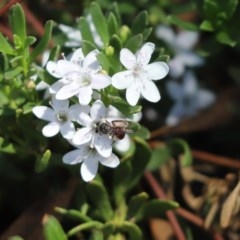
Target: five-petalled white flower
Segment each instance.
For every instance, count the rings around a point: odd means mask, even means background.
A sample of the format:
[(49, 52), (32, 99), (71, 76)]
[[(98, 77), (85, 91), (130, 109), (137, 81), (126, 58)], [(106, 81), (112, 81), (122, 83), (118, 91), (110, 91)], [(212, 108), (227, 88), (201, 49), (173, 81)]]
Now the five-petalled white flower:
[(183, 82), (179, 83), (175, 81), (171, 81), (167, 82), (167, 90), (170, 96), (175, 102), (168, 115), (165, 122), (169, 125), (176, 125), (181, 119), (195, 115), (198, 111), (211, 105), (215, 100), (215, 95), (211, 91), (204, 89), (199, 88), (197, 83), (197, 79), (192, 71), (187, 71), (183, 78)]
[(85, 145), (75, 145), (76, 149), (71, 151), (67, 153), (63, 156), (63, 162), (67, 164), (73, 165), (74, 164), (82, 163), (80, 170), (81, 175), (83, 179), (83, 180), (87, 182), (92, 180), (96, 175), (98, 169), (98, 165), (99, 163), (107, 167), (114, 168), (118, 166), (120, 162), (118, 157), (113, 153), (109, 154), (111, 155), (107, 157), (100, 155), (96, 149), (92, 148), (87, 144), (83, 144)]
[(99, 53), (98, 50), (94, 50), (85, 57), (84, 56), (81, 48), (78, 48), (73, 54), (70, 61), (64, 59), (60, 60), (56, 63), (52, 61), (48, 61), (46, 68), (55, 78), (62, 78), (55, 83), (50, 87), (51, 93), (56, 93), (56, 99), (61, 100), (68, 99), (76, 95), (78, 97), (80, 104), (84, 105), (88, 105), (92, 98), (93, 89), (99, 90), (105, 88), (111, 84), (111, 78), (103, 73), (100, 73), (101, 67), (98, 62), (96, 56)]
[(86, 106), (81, 106), (78, 104), (73, 105), (69, 107), (69, 101), (67, 100), (58, 100), (53, 97), (51, 101), (51, 104), (52, 108), (45, 106), (37, 106), (32, 109), (33, 113), (39, 118), (45, 120), (49, 122), (46, 126), (43, 127), (42, 132), (45, 137), (51, 137), (56, 135), (60, 131), (61, 135), (65, 138), (67, 139), (71, 139), (75, 133), (75, 129), (74, 125), (72, 121), (78, 121), (78, 115), (83, 112), (87, 113), (90, 109)]
[(155, 84), (152, 80), (158, 80), (164, 78), (167, 74), (169, 70), (168, 65), (164, 62), (156, 62), (149, 64), (150, 59), (155, 47), (154, 43), (146, 42), (141, 48), (138, 52), (134, 55), (129, 49), (123, 48), (120, 53), (120, 60), (123, 65), (127, 70), (117, 73), (112, 76), (112, 84), (115, 88), (120, 89), (126, 89), (126, 98), (129, 104), (133, 106), (136, 105), (141, 95), (146, 99), (151, 102), (156, 102), (160, 100), (160, 94), (158, 89)]
[(107, 108), (104, 105), (101, 100), (96, 100), (93, 104), (90, 110), (90, 115), (86, 114), (86, 112), (82, 112), (79, 116), (80, 122), (83, 127), (77, 130), (73, 137), (72, 141), (74, 145), (79, 145), (87, 143), (91, 148), (95, 148), (98, 152), (101, 155), (106, 158), (107, 157), (111, 156), (112, 152), (112, 147), (113, 139), (107, 134), (101, 134), (103, 133), (97, 131), (97, 124), (106, 119)]
[(181, 76), (184, 74), (186, 67), (190, 67), (201, 66), (204, 62), (203, 58), (201, 57), (197, 54), (192, 51), (193, 48), (196, 44), (199, 38), (199, 34), (198, 32), (190, 31), (185, 31), (183, 30), (176, 34), (173, 30), (173, 29), (169, 27), (164, 25), (161, 25), (157, 27), (156, 32), (157, 37), (161, 39), (167, 43), (175, 53), (174, 57), (169, 61), (169, 69), (170, 67), (169, 75), (172, 77), (176, 78)]

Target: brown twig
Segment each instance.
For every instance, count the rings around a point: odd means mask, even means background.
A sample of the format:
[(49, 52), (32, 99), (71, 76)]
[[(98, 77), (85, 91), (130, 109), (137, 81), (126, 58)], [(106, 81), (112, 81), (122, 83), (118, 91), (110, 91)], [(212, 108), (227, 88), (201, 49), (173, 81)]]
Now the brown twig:
[(218, 165), (226, 166), (230, 168), (238, 169), (239, 171), (240, 167), (240, 161), (237, 161), (233, 159), (226, 157), (224, 157), (216, 155), (202, 151), (196, 150), (192, 150), (192, 153), (193, 157), (199, 160), (204, 161)]
[[(198, 216), (180, 207), (175, 210), (176, 213), (190, 222), (200, 227), (204, 227), (204, 221)], [(163, 190), (159, 184), (150, 172), (145, 172), (144, 175), (149, 184), (157, 197), (162, 199), (166, 199), (166, 196)], [(173, 211), (168, 211), (167, 214), (167, 216), (175, 232), (178, 239), (186, 239), (184, 234), (178, 223), (174, 214)], [(219, 233), (215, 232), (213, 234), (215, 240), (224, 240), (222, 236)]]
[[(169, 220), (178, 240), (186, 240), (186, 238), (175, 216), (173, 212), (174, 211), (167, 211), (166, 213), (167, 217)], [(157, 182), (153, 176), (150, 172), (145, 172), (145, 177), (151, 186), (157, 197), (162, 199), (166, 199), (166, 196), (164, 192), (159, 186)]]
[(0, 16), (4, 15), (12, 6), (13, 5), (23, 0), (10, 0), (9, 2), (0, 9)]

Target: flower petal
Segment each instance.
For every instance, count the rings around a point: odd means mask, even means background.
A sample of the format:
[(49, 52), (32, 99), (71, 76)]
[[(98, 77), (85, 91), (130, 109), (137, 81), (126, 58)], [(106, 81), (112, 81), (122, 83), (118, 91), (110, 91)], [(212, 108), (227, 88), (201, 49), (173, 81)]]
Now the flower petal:
[(201, 89), (203, 90), (198, 90), (197, 95), (196, 93), (197, 103), (197, 107), (201, 109), (204, 108), (208, 107), (209, 106), (214, 103), (215, 99), (216, 101), (216, 96), (211, 92), (207, 90), (205, 90)]
[[(84, 125), (82, 126), (86, 126), (90, 125), (88, 123), (92, 122), (92, 121), (88, 114), (90, 111), (90, 106), (87, 105), (83, 106), (79, 105), (81, 104), (75, 104), (69, 107), (69, 116), (72, 121), (76, 121), (80, 123), (81, 124), (79, 121), (81, 120), (81, 115), (83, 114), (87, 116), (87, 124), (82, 124)], [(84, 119), (85, 120), (85, 117), (83, 117)], [(85, 121), (83, 122), (85, 123)]]
[(173, 126), (179, 123), (179, 122), (186, 114), (186, 109), (184, 105), (180, 102), (177, 103), (173, 106), (169, 112), (169, 113), (166, 119), (166, 124), (172, 126)]
[(79, 89), (81, 88), (78, 83), (74, 82), (73, 82), (71, 83), (70, 83), (64, 86), (58, 91), (56, 95), (56, 99), (61, 100), (68, 99), (75, 95), (77, 95), (79, 93)]
[(164, 25), (161, 25), (157, 27), (156, 32), (156, 36), (161, 39), (167, 43), (171, 45), (174, 45), (175, 41), (175, 37), (176, 37), (172, 29), (172, 28), (169, 27)]
[(129, 104), (133, 106), (135, 106), (137, 103), (140, 97), (140, 87), (134, 82), (127, 88), (126, 93), (126, 98)]
[(74, 165), (75, 164), (81, 163), (83, 160), (85, 155), (86, 156), (88, 154), (89, 148), (84, 146), (78, 149), (76, 149), (67, 153), (63, 156), (63, 162), (66, 164)]
[(113, 140), (109, 138), (110, 137), (106, 135), (94, 134), (94, 143), (93, 141), (94, 146), (98, 152), (98, 153), (104, 157), (109, 157), (112, 153), (112, 144)]
[(130, 69), (130, 70), (135, 66), (136, 62), (136, 57), (129, 49), (125, 48), (123, 48), (120, 52), (120, 60), (123, 65), (126, 69)]
[(47, 61), (46, 67), (47, 71), (53, 76), (57, 78), (61, 78), (63, 76), (61, 72), (59, 72), (57, 67), (57, 63), (53, 62), (54, 61), (49, 61), (48, 63)]
[(66, 111), (66, 112), (68, 111), (69, 101), (67, 100), (59, 100), (54, 97), (53, 97), (51, 101), (53, 109), (56, 111), (54, 112), (62, 111)]
[(195, 74), (191, 71), (187, 71), (184, 76), (183, 81), (183, 85), (184, 93), (187, 95), (195, 95), (198, 90), (197, 81)]
[(129, 150), (129, 149), (131, 145), (131, 141), (129, 136), (127, 135), (125, 135), (125, 136), (122, 140), (118, 141), (117, 140), (114, 144), (114, 148), (119, 152), (123, 153)]
[(84, 161), (81, 166), (81, 175), (84, 181), (88, 182), (89, 181), (93, 180), (93, 179), (96, 175), (98, 169), (98, 165), (97, 156), (92, 154), (90, 154), (88, 158), (84, 160)]
[(142, 94), (144, 98), (151, 102), (157, 102), (161, 99), (159, 91), (154, 82), (147, 80), (145, 80), (143, 84), (144, 84), (144, 86), (141, 90), (141, 94)]
[(83, 87), (79, 88), (78, 95), (79, 103), (82, 105), (88, 105), (90, 102), (92, 98), (92, 95), (93, 91), (91, 87), (92, 86), (85, 86), (87, 87)]
[(46, 137), (51, 137), (56, 135), (56, 133), (57, 135), (60, 129), (60, 124), (57, 122), (50, 122), (50, 123), (43, 127), (42, 132), (42, 134)]
[(71, 122), (67, 122), (63, 124), (60, 127), (60, 131), (62, 135), (65, 139), (72, 139), (75, 133), (75, 128), (73, 123)]
[(36, 116), (41, 119), (48, 121), (55, 121), (56, 117), (55, 119), (55, 114), (54, 110), (48, 107), (44, 106), (35, 106), (37, 107), (33, 107), (32, 111), (35, 115)]
[(115, 74), (112, 76), (112, 85), (116, 88), (120, 90), (128, 88), (132, 83), (134, 80), (132, 73), (132, 71), (128, 70), (127, 71), (123, 71)]
[(149, 62), (151, 58), (153, 52), (155, 48), (155, 44), (151, 43), (152, 42), (149, 42), (145, 43), (137, 54), (137, 62), (141, 63), (144, 66), (146, 66)]
[(171, 98), (177, 101), (182, 100), (185, 95), (184, 87), (180, 84), (174, 81), (171, 80), (166, 83), (166, 87), (167, 91)]
[(194, 53), (189, 52), (185, 52), (177, 55), (178, 61), (179, 61), (183, 64), (189, 67), (201, 66), (204, 62), (204, 59), (196, 54)]
[(181, 31), (177, 36), (175, 39), (175, 41), (177, 48), (183, 51), (191, 50), (197, 42), (199, 37), (199, 33), (198, 32), (190, 31)]
[(114, 168), (118, 166), (120, 162), (118, 157), (113, 153), (109, 156), (111, 157), (105, 158), (99, 158), (98, 161), (103, 165), (107, 167)]
[(89, 68), (96, 71), (100, 70), (100, 65), (96, 57), (96, 56), (99, 52), (98, 50), (94, 50), (90, 52), (85, 58), (83, 62), (83, 68)]
[(145, 66), (144, 69), (144, 70), (148, 72), (146, 73), (149, 78), (149, 79), (154, 80), (162, 79), (163, 78), (168, 74), (169, 70), (169, 69), (168, 65), (164, 62), (155, 62)]
[(81, 66), (82, 62), (84, 59), (84, 55), (82, 49), (83, 48), (79, 48), (75, 50), (72, 56), (70, 61), (73, 62), (73, 63), (78, 65)]
[(93, 130), (89, 127), (83, 127), (85, 128), (78, 129), (74, 135), (72, 140), (73, 144), (78, 145), (80, 145), (90, 142), (93, 136)]
[(64, 85), (69, 83), (70, 82), (65, 79), (62, 79), (52, 84), (49, 88), (50, 95), (51, 94), (56, 94)]
[(58, 72), (59, 70), (62, 74), (64, 76), (68, 75), (70, 73), (75, 72), (79, 72), (81, 70), (80, 66), (72, 62), (65, 60), (59, 60), (57, 63)]
[(98, 100), (94, 102), (92, 106), (90, 111), (90, 115), (93, 121), (98, 121), (106, 117), (106, 113), (107, 109), (106, 108), (101, 100)]
[(181, 77), (184, 73), (185, 69), (185, 65), (184, 64), (181, 60), (178, 55), (177, 56), (173, 58), (173, 59), (169, 61), (169, 66), (170, 70), (169, 75), (174, 78), (176, 78)]
[(104, 74), (95, 74), (91, 76), (93, 77), (92, 78), (91, 85), (93, 89), (101, 89), (105, 88), (111, 84), (111, 78), (108, 76)]

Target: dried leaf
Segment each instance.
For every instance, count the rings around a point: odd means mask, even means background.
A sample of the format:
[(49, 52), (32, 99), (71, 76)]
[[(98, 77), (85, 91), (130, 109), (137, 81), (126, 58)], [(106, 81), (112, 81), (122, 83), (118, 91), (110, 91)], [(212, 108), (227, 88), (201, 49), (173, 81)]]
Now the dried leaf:
[(236, 204), (238, 196), (239, 198), (240, 188), (240, 180), (239, 180), (237, 185), (236, 186), (230, 194), (224, 203), (222, 209), (220, 217), (220, 223), (221, 227), (225, 228), (229, 226), (234, 209), (234, 208)]

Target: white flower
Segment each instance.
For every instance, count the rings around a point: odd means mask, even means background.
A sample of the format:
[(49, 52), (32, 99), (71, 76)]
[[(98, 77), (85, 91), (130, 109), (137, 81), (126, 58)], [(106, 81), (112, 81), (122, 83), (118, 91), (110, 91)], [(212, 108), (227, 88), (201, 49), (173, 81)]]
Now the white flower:
[(75, 146), (79, 149), (76, 149), (68, 153), (63, 156), (63, 162), (67, 164), (73, 165), (74, 164), (82, 163), (80, 171), (83, 180), (87, 182), (92, 180), (96, 175), (98, 168), (98, 164), (100, 163), (105, 166), (112, 168), (114, 168), (118, 166), (120, 162), (118, 157), (113, 153), (111, 153), (109, 157), (104, 157), (97, 152), (94, 148), (89, 147), (88, 143), (87, 145), (83, 145)]
[(164, 62), (156, 62), (149, 64), (150, 58), (156, 46), (152, 43), (149, 42), (144, 44), (135, 56), (130, 50), (125, 48), (121, 50), (120, 55), (120, 60), (121, 62), (127, 70), (114, 74), (112, 78), (112, 85), (118, 89), (126, 89), (126, 99), (130, 105), (136, 105), (141, 95), (146, 99), (151, 102), (156, 102), (160, 100), (160, 94), (155, 84), (152, 80), (158, 80), (164, 78), (167, 74), (169, 70), (168, 65)]
[(175, 125), (183, 118), (189, 117), (194, 115), (200, 110), (207, 107), (215, 101), (215, 95), (211, 92), (207, 90), (198, 88), (197, 81), (195, 76), (192, 71), (187, 71), (183, 78), (182, 84), (172, 81), (167, 82), (167, 90), (170, 96), (176, 103), (171, 109), (165, 122), (169, 125)]
[(81, 48), (75, 51), (69, 61), (65, 59), (60, 60), (56, 63), (51, 61), (47, 63), (47, 70), (55, 77), (60, 79), (50, 87), (51, 92), (56, 93), (56, 97), (58, 100), (62, 100), (70, 98), (76, 95), (78, 97), (80, 104), (85, 105), (89, 104), (92, 98), (93, 89), (99, 90), (109, 86), (111, 82), (111, 78), (108, 76), (99, 72), (101, 68), (97, 60), (96, 55), (98, 54), (98, 50), (91, 51), (85, 58)]
[(183, 75), (186, 67), (193, 67), (202, 65), (204, 62), (203, 58), (191, 51), (196, 44), (198, 40), (199, 36), (199, 32), (187, 31), (182, 31), (177, 34), (175, 34), (171, 28), (163, 25), (161, 25), (156, 29), (156, 33), (157, 37), (161, 39), (167, 43), (175, 53), (175, 56), (169, 62), (169, 66), (170, 70), (169, 72), (170, 76), (174, 77), (175, 78), (179, 77)]
[(86, 114), (87, 113), (82, 112), (79, 117), (81, 122), (82, 128), (76, 131), (76, 132), (72, 140), (73, 144), (78, 145), (79, 145), (87, 143), (89, 144), (91, 148), (95, 148), (99, 153), (101, 155), (104, 157), (109, 157), (112, 153), (112, 147), (113, 139), (112, 139), (106, 134), (102, 134), (97, 131), (96, 130), (96, 123), (98, 123), (105, 120), (106, 116), (107, 110), (103, 103), (99, 100), (98, 100), (96, 101), (95, 101), (90, 110), (90, 115)]
[(59, 24), (58, 26), (61, 31), (65, 34), (68, 39), (64, 44), (67, 47), (72, 47), (70, 48), (78, 47), (80, 46), (82, 39), (82, 38), (81, 34), (79, 30), (63, 24)]
[(33, 113), (39, 118), (45, 120), (49, 122), (44, 128), (43, 126), (42, 132), (44, 136), (49, 137), (55, 136), (60, 131), (63, 137), (67, 139), (71, 139), (75, 133), (75, 129), (74, 125), (71, 121), (77, 121), (78, 119), (78, 115), (82, 113), (84, 111), (85, 113), (89, 112), (88, 107), (81, 106), (78, 104), (73, 105), (69, 107), (69, 101), (67, 100), (58, 100), (54, 98), (53, 98), (51, 102), (51, 104), (52, 108), (45, 106), (37, 106), (32, 109)]

